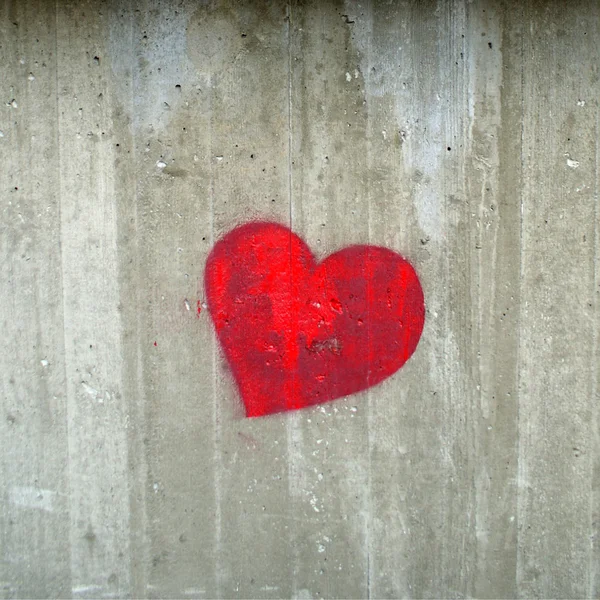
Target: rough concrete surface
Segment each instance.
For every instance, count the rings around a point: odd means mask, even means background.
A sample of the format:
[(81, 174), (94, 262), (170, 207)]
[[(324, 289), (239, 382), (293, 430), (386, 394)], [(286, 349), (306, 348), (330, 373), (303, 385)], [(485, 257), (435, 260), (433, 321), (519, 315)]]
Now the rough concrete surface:
[[(1, 0), (0, 5), (0, 318), (3, 346), (0, 356), (0, 597), (357, 598), (579, 598), (600, 596), (599, 268), (600, 4), (594, 0), (283, 1), (113, 0)], [(247, 420), (213, 332), (202, 285), (205, 259), (217, 238), (249, 219), (276, 219), (304, 238), (320, 259), (351, 243), (384, 245), (408, 257), (421, 277), (427, 308), (425, 329), (416, 353), (396, 375), (368, 391), (306, 410)]]

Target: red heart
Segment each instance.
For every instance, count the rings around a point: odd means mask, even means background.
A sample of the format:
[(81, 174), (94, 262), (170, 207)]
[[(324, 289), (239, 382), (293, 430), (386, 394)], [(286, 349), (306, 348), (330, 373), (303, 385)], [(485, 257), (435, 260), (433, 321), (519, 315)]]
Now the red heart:
[(251, 223), (237, 227), (217, 242), (206, 261), (205, 286), (209, 308), (219, 340), (229, 363), (246, 407), (247, 417), (254, 417), (318, 404), (357, 392), (377, 384), (397, 371), (416, 349), (424, 324), (424, 297), (418, 277), (412, 266), (398, 254), (386, 248), (362, 245), (348, 247), (317, 263), (307, 245), (286, 227), (272, 223)]

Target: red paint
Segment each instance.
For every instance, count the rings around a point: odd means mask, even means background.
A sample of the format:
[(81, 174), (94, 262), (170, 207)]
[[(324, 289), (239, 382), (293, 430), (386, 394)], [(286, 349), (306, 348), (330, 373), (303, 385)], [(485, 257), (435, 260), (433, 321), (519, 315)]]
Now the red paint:
[(156, 346), (157, 348), (157, 343), (155, 340), (153, 344), (155, 348)]
[(201, 301), (199, 300), (197, 300), (197, 318), (200, 318), (200, 315), (202, 310)]
[(318, 263), (305, 243), (287, 228), (274, 223), (251, 223), (235, 228), (217, 243), (206, 261), (205, 282), (209, 310), (219, 339), (245, 404), (247, 416), (254, 417), (319, 404), (366, 389), (381, 382), (399, 369), (415, 351), (423, 329), (425, 312), (423, 292), (416, 272), (410, 264), (398, 254), (386, 248), (361, 245), (347, 247)]

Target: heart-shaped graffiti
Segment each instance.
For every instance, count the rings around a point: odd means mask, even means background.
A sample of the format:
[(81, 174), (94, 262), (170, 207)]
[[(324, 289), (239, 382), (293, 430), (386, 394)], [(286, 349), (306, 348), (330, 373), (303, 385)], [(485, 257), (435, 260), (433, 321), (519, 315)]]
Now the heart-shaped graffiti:
[(207, 260), (205, 275), (205, 285), (209, 309), (221, 346), (230, 365), (249, 417), (253, 417), (300, 408), (325, 402), (360, 391), (377, 384), (397, 371), (415, 351), (423, 329), (425, 312), (423, 292), (417, 275), (410, 263), (390, 249), (366, 245), (350, 246), (317, 263), (307, 245), (288, 228), (275, 223), (250, 223), (235, 228), (216, 243)]

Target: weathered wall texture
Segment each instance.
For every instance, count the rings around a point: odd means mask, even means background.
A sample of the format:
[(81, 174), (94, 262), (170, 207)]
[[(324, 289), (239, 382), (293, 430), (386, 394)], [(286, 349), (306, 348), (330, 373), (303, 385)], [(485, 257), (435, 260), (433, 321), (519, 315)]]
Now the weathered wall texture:
[[(583, 597), (600, 595), (599, 266), (600, 3), (593, 1), (260, 2), (3, 0), (0, 4), (0, 202), (1, 441), (0, 588), (1, 597), (325, 597)], [(203, 264), (215, 240), (234, 226), (252, 218), (269, 218), (291, 226), (322, 257), (352, 242), (385, 245), (407, 256), (420, 274), (428, 307), (420, 346), (404, 368), (375, 389), (314, 409), (247, 420), (203, 306)]]

